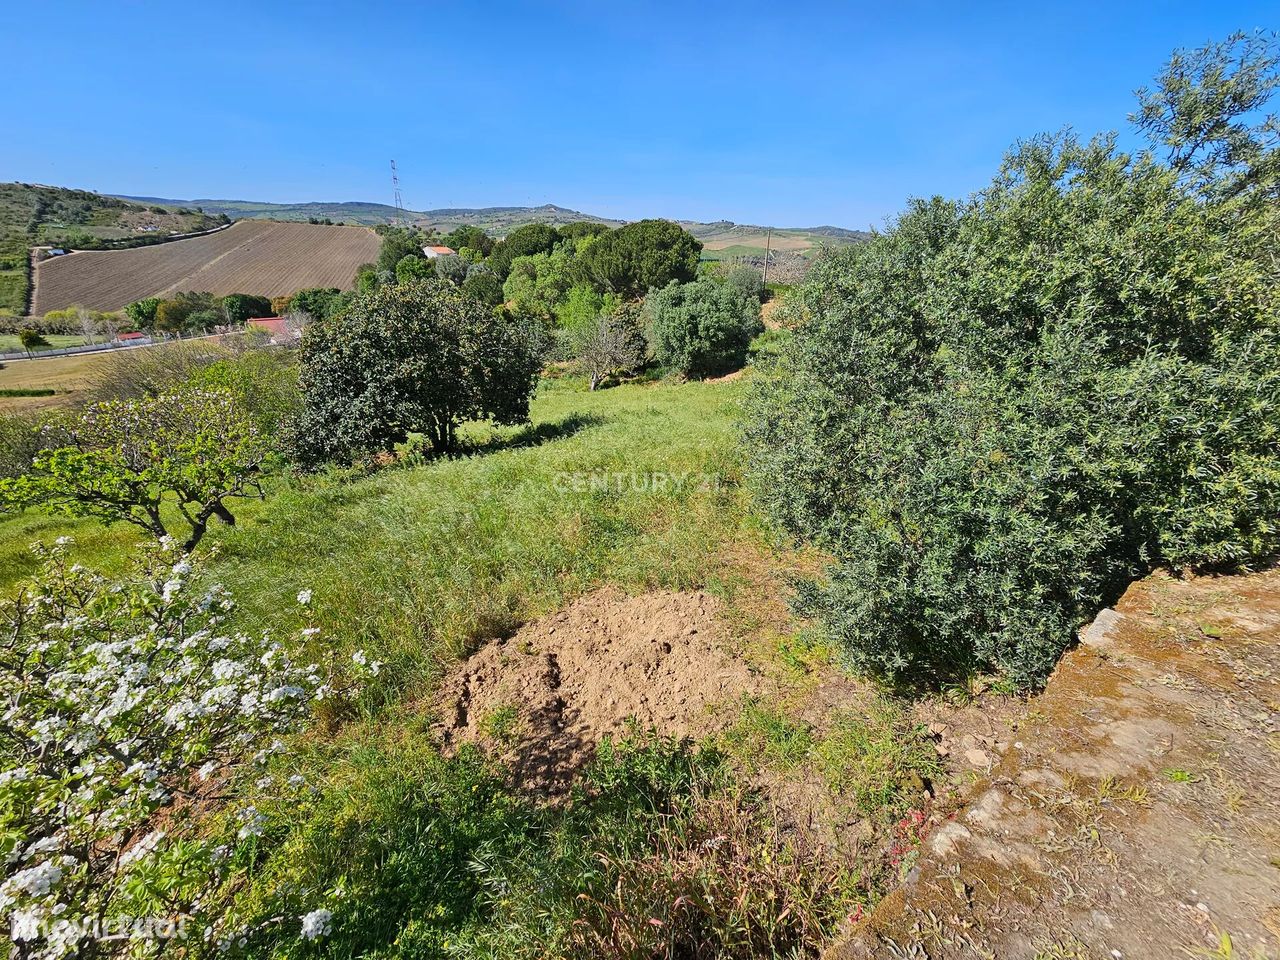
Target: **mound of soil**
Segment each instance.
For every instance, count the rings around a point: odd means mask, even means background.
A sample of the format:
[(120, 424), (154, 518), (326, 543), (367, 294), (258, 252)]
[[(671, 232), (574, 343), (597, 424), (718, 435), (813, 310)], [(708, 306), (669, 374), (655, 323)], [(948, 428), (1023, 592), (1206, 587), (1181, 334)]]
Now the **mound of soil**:
[(746, 665), (723, 650), (715, 617), (718, 602), (706, 593), (656, 592), (633, 598), (611, 587), (586, 596), (553, 615), (527, 625), (508, 639), (491, 642), (470, 657), (443, 683), (438, 704), (443, 719), (440, 732), (447, 752), (465, 742), (480, 742), (499, 754), (521, 788), (550, 799), (564, 795), (605, 734), (623, 734), (629, 720), (673, 737), (703, 736), (731, 719), (730, 712), (716, 710), (759, 688), (759, 682)]

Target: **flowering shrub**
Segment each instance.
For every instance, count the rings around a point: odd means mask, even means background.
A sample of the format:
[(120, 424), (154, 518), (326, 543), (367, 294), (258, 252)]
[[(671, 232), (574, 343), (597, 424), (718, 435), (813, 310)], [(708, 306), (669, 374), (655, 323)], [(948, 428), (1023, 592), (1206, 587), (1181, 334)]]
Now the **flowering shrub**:
[[(52, 548), (35, 547), (43, 562), (40, 572), (0, 613), (0, 697), (5, 707), (0, 727), (0, 918), (12, 926), (16, 957), (57, 958), (83, 953), (108, 929), (137, 937), (138, 917), (127, 912), (142, 903), (156, 909), (165, 923), (199, 921), (199, 932), (217, 933), (217, 919), (201, 915), (201, 898), (232, 851), (183, 828), (182, 806), (215, 800), (214, 787), (233, 783), (236, 762), (251, 757), (261, 763), (284, 748), (280, 737), (308, 717), (311, 701), (333, 691), (317, 664), (300, 666), (280, 642), (226, 630), (224, 622), (233, 602), (220, 587), (199, 588), (193, 561), (167, 540), (147, 551), (134, 578), (113, 582), (69, 563), (64, 537)], [(252, 842), (262, 827), (253, 807), (240, 811), (238, 841)]]
[(37, 505), (78, 516), (133, 523), (158, 538), (168, 535), (161, 504), (173, 502), (189, 529), (184, 549), (193, 550), (213, 517), (231, 525), (236, 522), (225, 501), (229, 498), (260, 493), (256, 479), (270, 448), (252, 419), (227, 391), (196, 390), (141, 399), (113, 400), (93, 404), (75, 419), (46, 427), (45, 448), (37, 453), (29, 475), (0, 480), (0, 504), (19, 507)]

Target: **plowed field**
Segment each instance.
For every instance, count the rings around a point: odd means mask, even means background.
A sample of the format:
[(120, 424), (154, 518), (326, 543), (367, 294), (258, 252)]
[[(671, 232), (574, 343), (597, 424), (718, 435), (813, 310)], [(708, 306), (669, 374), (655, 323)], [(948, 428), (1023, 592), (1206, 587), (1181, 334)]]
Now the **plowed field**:
[(117, 310), (131, 302), (150, 296), (163, 296), (185, 291), (205, 291), (220, 295), (238, 292), (277, 297), (310, 287), (350, 287), (358, 265), (375, 260), (380, 248), (380, 238), (369, 228), (260, 221), (239, 221), (226, 229), (210, 235), (130, 250), (80, 252), (39, 262), (34, 272), (35, 290), (33, 313), (39, 315), (76, 304), (99, 310)]

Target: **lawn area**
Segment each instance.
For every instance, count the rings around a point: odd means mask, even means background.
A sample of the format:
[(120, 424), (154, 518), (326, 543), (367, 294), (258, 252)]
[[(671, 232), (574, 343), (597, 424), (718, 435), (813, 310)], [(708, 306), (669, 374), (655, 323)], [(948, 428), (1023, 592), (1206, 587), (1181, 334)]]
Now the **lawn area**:
[[(740, 388), (737, 384), (637, 385), (590, 393), (577, 383), (545, 380), (533, 404), (531, 427), (472, 431), (480, 450), (469, 457), (389, 470), (353, 482), (326, 478), (274, 481), (267, 501), (239, 501), (236, 528), (214, 527), (206, 542), (219, 548), (215, 568), (257, 624), (287, 627), (297, 612), (290, 600), (302, 587), (313, 588), (326, 635), (342, 649), (363, 647), (416, 681), (435, 672), (441, 652), (451, 654), (608, 581), (632, 590), (702, 586), (715, 575), (716, 557), (739, 537), (756, 538), (736, 464), (733, 414)], [(117, 568), (124, 564), (137, 540), (132, 527), (56, 518), (33, 512), (0, 521), (0, 587), (7, 590), (33, 567), (27, 544), (71, 533), (82, 563)], [(667, 477), (669, 489), (649, 493), (646, 486), (652, 476)]]
[[(51, 349), (58, 349), (83, 345), (86, 341), (84, 337), (75, 335), (55, 334), (45, 334), (44, 339), (48, 342), (49, 346), (38, 348), (36, 352)], [(0, 352), (9, 352), (23, 350), (17, 334), (0, 334)]]

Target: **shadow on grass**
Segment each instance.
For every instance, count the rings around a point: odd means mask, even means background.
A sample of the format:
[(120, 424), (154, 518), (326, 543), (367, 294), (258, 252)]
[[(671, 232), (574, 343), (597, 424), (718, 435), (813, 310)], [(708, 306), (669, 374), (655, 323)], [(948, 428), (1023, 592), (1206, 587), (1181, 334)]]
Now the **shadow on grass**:
[(489, 454), (506, 450), (526, 448), (569, 437), (584, 429), (603, 424), (606, 420), (598, 415), (573, 413), (557, 421), (526, 425), (510, 435), (494, 436), (480, 442), (471, 442), (465, 445), (461, 451), (463, 455)]

